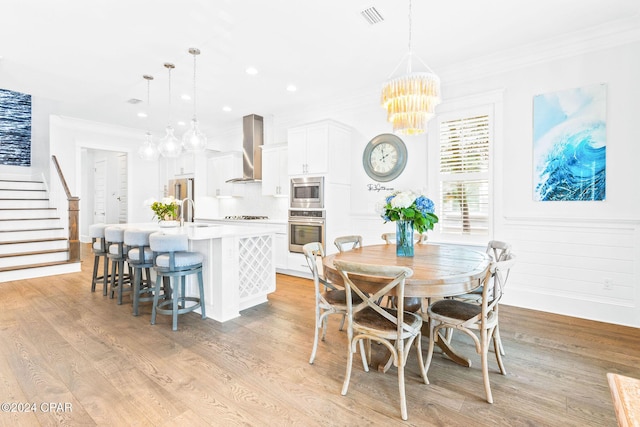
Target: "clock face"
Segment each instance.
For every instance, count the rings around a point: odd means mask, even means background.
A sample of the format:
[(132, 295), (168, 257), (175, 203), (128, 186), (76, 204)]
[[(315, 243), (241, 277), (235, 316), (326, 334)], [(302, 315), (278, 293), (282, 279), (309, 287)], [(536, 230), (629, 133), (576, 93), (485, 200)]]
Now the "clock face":
[(398, 161), (398, 153), (396, 148), (391, 144), (383, 142), (374, 147), (370, 157), (371, 161), (371, 165), (374, 171), (380, 174), (387, 174), (394, 168)]
[(382, 134), (373, 138), (367, 145), (363, 154), (363, 167), (368, 176), (377, 181), (382, 182), (390, 181), (398, 177), (405, 168), (407, 160), (407, 151), (404, 143), (398, 136), (391, 134)]

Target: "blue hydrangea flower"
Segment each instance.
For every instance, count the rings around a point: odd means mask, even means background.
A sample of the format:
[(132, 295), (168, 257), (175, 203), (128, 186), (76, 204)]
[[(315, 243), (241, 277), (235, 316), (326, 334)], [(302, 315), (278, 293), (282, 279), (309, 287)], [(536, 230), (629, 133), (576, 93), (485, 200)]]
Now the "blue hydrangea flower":
[(417, 208), (423, 215), (427, 213), (434, 213), (434, 208), (435, 208), (434, 204), (432, 200), (424, 196), (420, 196), (415, 200), (415, 204)]

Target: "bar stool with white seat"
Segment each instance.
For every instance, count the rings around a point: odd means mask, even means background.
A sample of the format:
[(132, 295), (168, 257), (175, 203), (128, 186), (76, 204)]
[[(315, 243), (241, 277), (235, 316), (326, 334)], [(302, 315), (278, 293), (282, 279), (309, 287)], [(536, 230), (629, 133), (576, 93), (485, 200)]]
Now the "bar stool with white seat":
[[(124, 245), (128, 248), (127, 257), (127, 263), (132, 268), (133, 278), (132, 293), (133, 315), (136, 316), (139, 314), (139, 304), (142, 302), (152, 302), (153, 298), (154, 284), (151, 278), (150, 270), (154, 265), (153, 256), (153, 252), (150, 247), (149, 236), (154, 230), (127, 229), (124, 233)], [(146, 280), (143, 276), (143, 272), (146, 273)]]
[[(107, 225), (103, 223), (89, 225), (89, 236), (92, 240), (91, 248), (94, 255), (94, 262), (92, 275), (91, 292), (95, 292), (96, 284), (99, 281), (103, 281), (103, 295), (106, 296), (107, 294), (109, 278), (108, 268), (109, 262), (107, 256), (107, 249), (104, 231)], [(103, 262), (103, 271), (102, 275), (98, 275), (98, 271), (100, 260), (101, 258)]]
[(111, 261), (111, 293), (110, 297), (114, 298), (116, 291), (118, 295), (117, 304), (121, 306), (124, 290), (124, 286), (128, 285), (127, 293), (131, 289), (131, 275), (129, 265), (125, 274), (125, 266), (127, 251), (124, 242), (124, 228), (117, 226), (109, 226), (105, 228), (105, 238), (108, 249), (108, 257)]
[[(188, 251), (188, 239), (186, 234), (165, 234), (161, 231), (152, 233), (149, 237), (150, 246), (154, 254), (154, 269), (157, 275), (154, 291), (154, 297), (152, 311), (151, 324), (155, 324), (157, 314), (172, 315), (172, 329), (177, 331), (177, 323), (178, 315), (187, 313), (200, 308), (202, 319), (206, 319), (202, 268), (203, 254)], [(199, 297), (189, 297), (185, 296), (186, 276), (197, 274)], [(169, 285), (171, 289), (171, 297), (161, 302), (159, 301), (161, 283), (166, 276), (169, 280)], [(187, 301), (195, 304), (187, 306)], [(178, 277), (180, 279), (179, 286), (177, 281)]]

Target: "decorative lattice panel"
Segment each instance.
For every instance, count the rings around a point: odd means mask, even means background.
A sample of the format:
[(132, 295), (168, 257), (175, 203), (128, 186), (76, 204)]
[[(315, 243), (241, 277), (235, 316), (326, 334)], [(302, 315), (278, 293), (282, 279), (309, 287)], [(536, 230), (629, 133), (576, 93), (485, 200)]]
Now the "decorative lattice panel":
[(273, 258), (272, 249), (273, 247), (272, 236), (262, 236), (239, 239), (239, 263), (240, 301), (258, 295), (264, 295), (275, 290), (274, 270), (272, 264)]

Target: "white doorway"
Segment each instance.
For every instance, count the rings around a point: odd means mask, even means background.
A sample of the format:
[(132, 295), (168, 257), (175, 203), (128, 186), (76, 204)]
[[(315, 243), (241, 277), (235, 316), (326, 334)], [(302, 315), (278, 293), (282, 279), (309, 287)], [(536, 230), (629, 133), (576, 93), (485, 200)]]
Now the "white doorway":
[(93, 223), (106, 223), (106, 166), (107, 162), (106, 159), (101, 159), (94, 162), (93, 183), (94, 181), (93, 190)]

